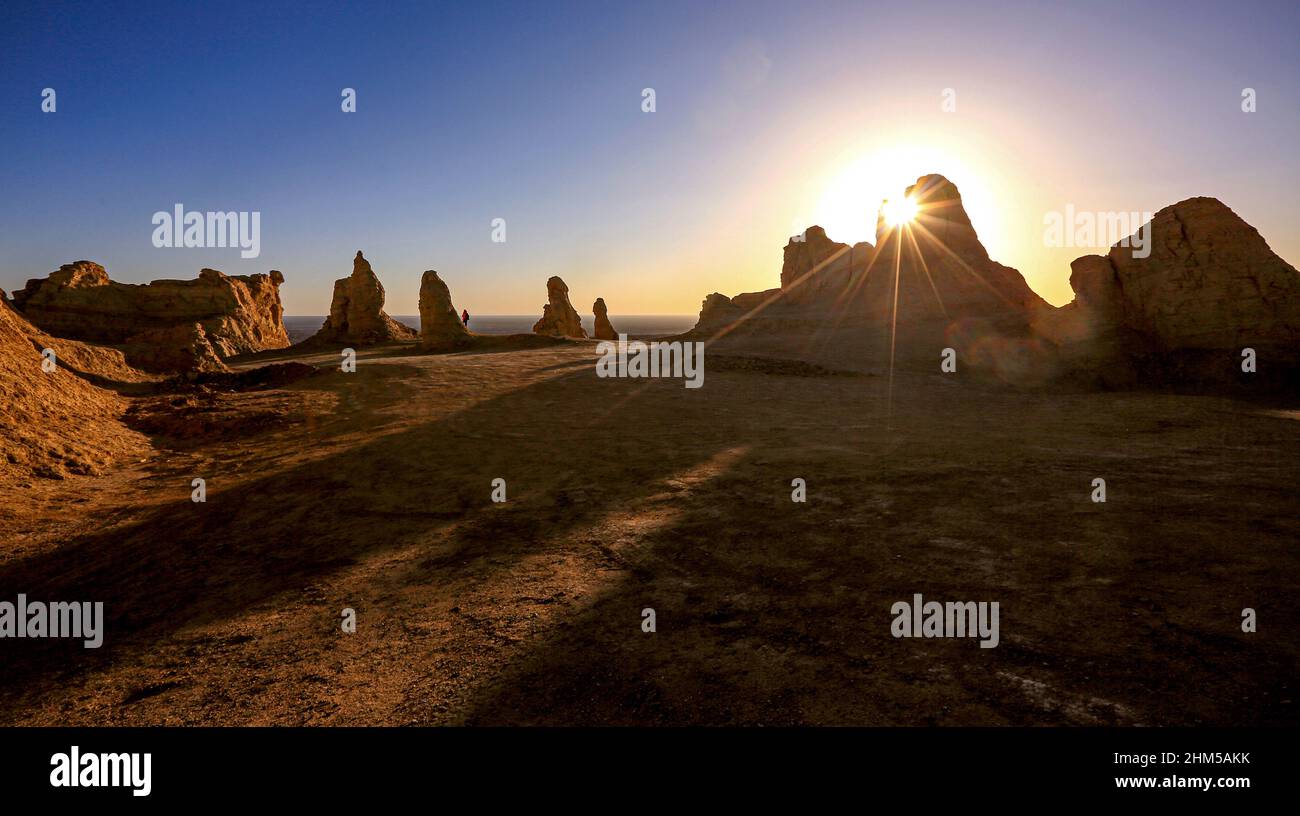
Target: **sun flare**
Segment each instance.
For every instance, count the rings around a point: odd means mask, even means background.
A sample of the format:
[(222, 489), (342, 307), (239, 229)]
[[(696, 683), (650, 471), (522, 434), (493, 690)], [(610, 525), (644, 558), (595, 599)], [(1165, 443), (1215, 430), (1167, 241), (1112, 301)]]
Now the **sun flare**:
[(830, 161), (812, 210), (794, 215), (795, 232), (811, 224), (821, 225), (833, 240), (844, 242), (877, 241), (877, 216), (884, 202), (897, 203), (897, 218), (884, 212), (886, 225), (891, 228), (903, 223), (924, 223), (924, 202), (903, 200), (904, 190), (925, 173), (941, 173), (960, 188), (965, 208), (985, 245), (994, 254), (1002, 251), (1002, 218), (996, 205), (1000, 188), (990, 185), (990, 178), (978, 169), (979, 164), (959, 151), (906, 139), (904, 143), (872, 149), (866, 146), (847, 151), (840, 159)]
[(913, 222), (918, 212), (918, 203), (910, 196), (895, 200), (887, 200), (883, 203), (882, 212), (888, 227), (895, 227)]

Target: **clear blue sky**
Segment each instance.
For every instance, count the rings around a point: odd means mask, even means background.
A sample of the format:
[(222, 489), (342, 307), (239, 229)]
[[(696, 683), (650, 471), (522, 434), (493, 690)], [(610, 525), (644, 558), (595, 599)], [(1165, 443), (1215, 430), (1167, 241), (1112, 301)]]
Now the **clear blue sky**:
[[(10, 290), (77, 258), (100, 261), (121, 282), (192, 277), (205, 265), (233, 274), (283, 270), (288, 314), (320, 314), (357, 248), (364, 250), (387, 287), (390, 313), (413, 313), (422, 270), (439, 269), (460, 305), (478, 313), (540, 313), (547, 275), (563, 275), (581, 312), (602, 295), (614, 313), (693, 313), (705, 294), (775, 286), (790, 223), (817, 217), (828, 187), (855, 156), (900, 142), (938, 145), (975, 170), (957, 184), (997, 195), (1000, 224), (977, 224), (997, 259), (1020, 268), (1039, 292), (1060, 303), (1070, 256), (1033, 246), (1045, 208), (1155, 209), (1190, 195), (1217, 195), (1249, 221), (1293, 264), (1300, 253), (1300, 10), (1297, 3), (1089, 3), (1054, 9), (1046, 3), (603, 2), (79, 4), (4, 2), (0, 15), (0, 287)], [(256, 210), (262, 212), (261, 257), (243, 261), (236, 250), (154, 249), (150, 216), (177, 203), (195, 210)], [(956, 116), (937, 110), (945, 86), (959, 93)], [(1238, 109), (1243, 86), (1258, 89), (1258, 113)], [(505, 217), (508, 242), (492, 244), (490, 221)], [(344, 87), (358, 91), (357, 113), (339, 111)], [(45, 86), (57, 90), (57, 113), (39, 110)], [(643, 87), (655, 87), (658, 111), (641, 112)]]

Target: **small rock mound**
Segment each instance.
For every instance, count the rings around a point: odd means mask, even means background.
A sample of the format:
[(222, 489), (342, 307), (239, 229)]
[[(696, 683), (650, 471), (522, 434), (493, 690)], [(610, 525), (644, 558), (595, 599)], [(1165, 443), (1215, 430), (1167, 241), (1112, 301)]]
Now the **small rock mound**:
[(359, 250), (355, 256), (351, 276), (335, 281), (329, 316), (319, 331), (303, 343), (314, 345), (331, 344), (368, 345), (397, 340), (412, 340), (418, 337), (416, 332), (392, 319), (383, 311), (385, 292), (383, 285)]
[(422, 276), (419, 299), (419, 309), (421, 321), (420, 335), (422, 348), (428, 350), (443, 350), (464, 346), (470, 343), (471, 336), (454, 308), (448, 287), (435, 270), (427, 270)]
[(548, 302), (544, 307), (543, 314), (533, 328), (533, 333), (557, 337), (587, 338), (587, 335), (581, 324), (581, 319), (569, 300), (567, 286), (561, 278), (554, 276), (547, 280)]
[(595, 316), (594, 331), (594, 338), (601, 340), (618, 340), (618, 334), (609, 320), (606, 304), (602, 298), (598, 298), (593, 305), (593, 311)]

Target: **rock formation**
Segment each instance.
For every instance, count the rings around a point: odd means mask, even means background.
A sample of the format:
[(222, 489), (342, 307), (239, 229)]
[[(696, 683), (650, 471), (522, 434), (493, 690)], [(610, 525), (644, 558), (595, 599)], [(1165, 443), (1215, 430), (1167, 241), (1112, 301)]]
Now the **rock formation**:
[(542, 316), (533, 327), (533, 333), (550, 336), (561, 337), (586, 338), (587, 335), (581, 324), (581, 319), (569, 300), (567, 286), (561, 278), (554, 276), (547, 280), (548, 302), (544, 307)]
[(733, 325), (738, 320), (745, 315), (746, 310), (735, 304), (732, 299), (716, 292), (707, 296), (702, 304), (699, 318), (693, 332), (702, 336), (710, 336)]
[(395, 340), (411, 340), (419, 337), (415, 331), (395, 321), (384, 312), (385, 289), (359, 250), (354, 258), (352, 274), (335, 282), (329, 316), (319, 331), (303, 343), (310, 344), (335, 344), (366, 345)]
[(421, 321), (420, 335), (422, 348), (428, 350), (445, 350), (469, 344), (472, 337), (462, 322), (452, 302), (449, 289), (434, 270), (423, 272), (419, 298), (419, 309)]
[(877, 225), (877, 249), (872, 258), (873, 268), (862, 288), (863, 307), (881, 319), (894, 312), (894, 268), (898, 265), (897, 310), (900, 321), (986, 319), (1024, 327), (1041, 311), (1052, 308), (1033, 291), (1018, 271), (992, 261), (979, 239), (964, 208), (957, 186), (941, 175), (925, 175), (905, 191), (905, 196), (917, 204), (917, 214), (912, 222), (902, 227), (888, 225), (881, 215)]
[(598, 298), (593, 305), (593, 312), (595, 317), (594, 326), (594, 338), (601, 340), (618, 340), (618, 334), (610, 322), (608, 316), (607, 308), (603, 298)]
[(201, 323), (145, 331), (130, 338), (122, 347), (127, 363), (145, 371), (163, 373), (197, 373), (226, 372), (230, 370), (225, 364), (211, 343)]
[(791, 237), (784, 250), (784, 258), (780, 277), (781, 289), (788, 304), (801, 305), (826, 301), (837, 296), (847, 288), (854, 268), (860, 268), (866, 263), (874, 249), (869, 243), (863, 242), (852, 246), (831, 240), (822, 227), (814, 225), (807, 228), (802, 234)]
[[(1105, 255), (1082, 256), (1070, 265), (1075, 301), (1057, 310), (1036, 295), (1017, 271), (992, 261), (975, 232), (955, 185), (940, 175), (928, 175), (906, 190), (918, 213), (905, 227), (878, 220), (876, 247), (836, 243), (815, 226), (786, 246), (779, 289), (727, 298), (715, 292), (706, 299), (692, 337), (747, 345), (751, 352), (779, 355), (800, 354), (838, 365), (879, 371), (914, 353), (919, 370), (932, 370), (937, 350), (951, 346), (970, 367), (1021, 383), (1062, 377), (1112, 385), (1214, 384), (1229, 379), (1266, 388), (1300, 381), (1300, 273), (1273, 253), (1259, 233), (1215, 198), (1192, 198), (1159, 211), (1143, 233), (1117, 244)], [(1254, 348), (1258, 371), (1242, 371), (1243, 352)]]
[(922, 340), (905, 344), (928, 358), (935, 342), (956, 331), (965, 332), (981, 342), (989, 335), (1025, 336), (1035, 315), (1052, 307), (1036, 295), (1017, 271), (990, 260), (965, 211), (957, 187), (941, 175), (922, 176), (904, 193), (918, 205), (918, 216), (908, 225), (894, 227), (878, 219), (876, 246), (866, 242), (851, 245), (831, 240), (820, 226), (809, 227), (802, 235), (792, 237), (785, 247), (779, 289), (738, 295), (729, 299), (715, 292), (705, 300), (698, 324), (689, 334), (695, 337), (712, 337), (725, 327), (728, 335), (809, 337), (813, 341), (796, 343), (802, 349), (819, 344), (869, 350), (882, 335), (876, 329), (896, 325), (899, 334), (916, 335)]
[(123, 343), (142, 333), (201, 324), (209, 343), (222, 357), (289, 346), (289, 341), (283, 325), (279, 288), (284, 279), (279, 271), (245, 276), (227, 276), (214, 269), (203, 269), (196, 280), (161, 280), (142, 285), (114, 283), (101, 265), (85, 260), (63, 266), (46, 278), (29, 280), (25, 288), (14, 293), (14, 306), (35, 326), (61, 337), (113, 344)]
[[(69, 475), (95, 473), (113, 461), (129, 455), (136, 457), (148, 448), (145, 439), (118, 422), (125, 407), (125, 400), (112, 392), (91, 385), (66, 365), (65, 351), (75, 358), (71, 347), (82, 346), (76, 341), (60, 341), (43, 334), (0, 296), (0, 437), (5, 441), (0, 460), (0, 485), (18, 484), (32, 477), (63, 478)], [(44, 348), (54, 349), (53, 368), (48, 371), (42, 369)]]
[(1255, 348), (1262, 367), (1294, 367), (1300, 360), (1300, 273), (1273, 253), (1261, 235), (1224, 204), (1213, 198), (1198, 197), (1185, 200), (1159, 211), (1147, 227), (1145, 242), (1139, 234), (1111, 248), (1106, 256), (1088, 255), (1073, 261), (1070, 281), (1076, 297), (1073, 302), (1037, 320), (1036, 329), (1059, 346), (1068, 365), (1094, 369), (1134, 367), (1136, 379), (1151, 381), (1221, 379), (1237, 375), (1242, 348)]

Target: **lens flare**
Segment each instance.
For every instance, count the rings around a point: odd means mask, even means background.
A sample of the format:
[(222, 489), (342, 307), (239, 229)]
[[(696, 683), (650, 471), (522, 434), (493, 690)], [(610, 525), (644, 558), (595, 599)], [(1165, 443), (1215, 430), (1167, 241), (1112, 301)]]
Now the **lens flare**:
[(918, 204), (909, 197), (897, 200), (886, 200), (883, 204), (882, 209), (887, 225), (891, 227), (895, 227), (913, 222), (918, 212)]

